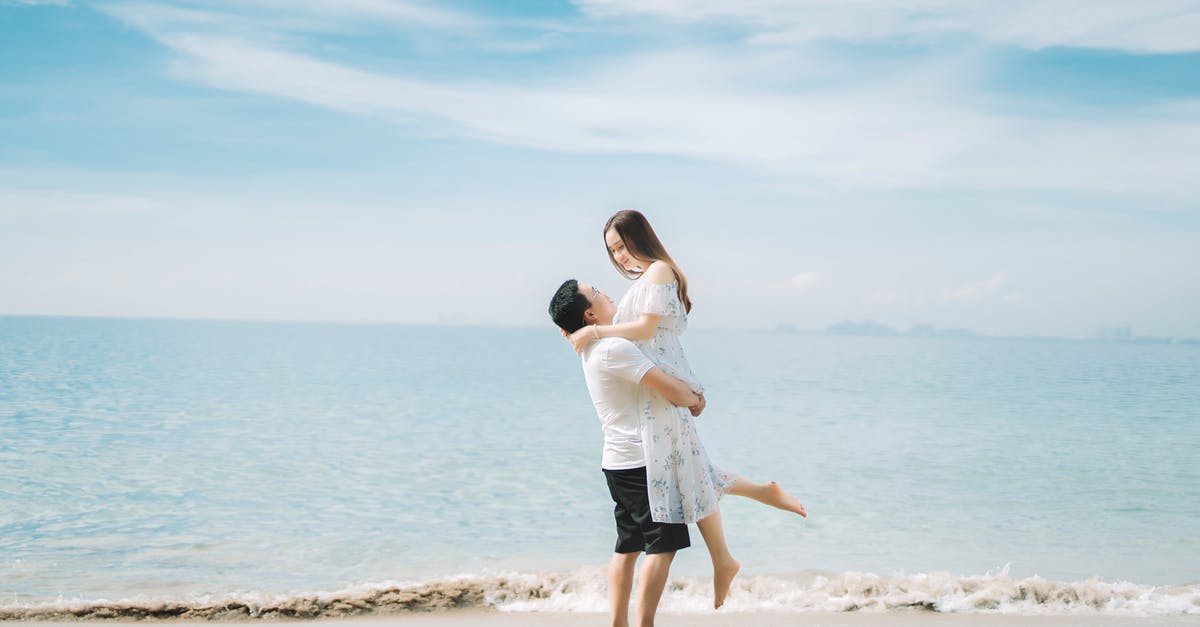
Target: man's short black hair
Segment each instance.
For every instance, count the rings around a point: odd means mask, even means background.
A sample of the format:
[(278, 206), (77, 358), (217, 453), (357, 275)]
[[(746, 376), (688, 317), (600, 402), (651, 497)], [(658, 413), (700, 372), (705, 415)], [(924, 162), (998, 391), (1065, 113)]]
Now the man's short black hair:
[(592, 306), (585, 296), (578, 291), (578, 282), (574, 279), (568, 279), (558, 288), (549, 305), (549, 313), (553, 321), (562, 329), (571, 334), (585, 325), (584, 312)]

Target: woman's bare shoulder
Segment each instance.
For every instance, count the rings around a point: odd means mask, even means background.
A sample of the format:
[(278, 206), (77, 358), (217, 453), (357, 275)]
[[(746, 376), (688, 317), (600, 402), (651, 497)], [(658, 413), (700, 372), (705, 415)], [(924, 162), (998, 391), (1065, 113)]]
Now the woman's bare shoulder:
[(664, 285), (672, 283), (676, 281), (675, 273), (669, 264), (660, 260), (656, 260), (648, 266), (642, 275), (650, 282), (656, 284)]

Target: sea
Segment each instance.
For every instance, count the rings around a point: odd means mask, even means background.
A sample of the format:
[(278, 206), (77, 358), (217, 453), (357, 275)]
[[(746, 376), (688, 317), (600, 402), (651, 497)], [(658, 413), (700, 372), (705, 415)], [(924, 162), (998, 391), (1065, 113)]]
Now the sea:
[[(554, 327), (508, 328), (0, 316), (0, 619), (318, 617), (414, 611), (443, 607), (485, 607), (512, 612), (606, 612), (605, 569), (615, 540), (612, 505), (600, 467), (601, 434), (576, 355)], [(696, 423), (712, 460), (753, 481), (777, 480), (806, 504), (807, 519), (729, 495), (722, 502), (726, 535), (742, 568), (724, 612), (924, 611), (1029, 614), (1200, 615), (1200, 345), (1080, 340), (854, 336), (694, 329), (684, 336), (691, 363), (706, 387), (708, 408)], [(692, 527), (693, 546), (677, 555), (662, 612), (711, 612), (710, 565), (700, 534)]]

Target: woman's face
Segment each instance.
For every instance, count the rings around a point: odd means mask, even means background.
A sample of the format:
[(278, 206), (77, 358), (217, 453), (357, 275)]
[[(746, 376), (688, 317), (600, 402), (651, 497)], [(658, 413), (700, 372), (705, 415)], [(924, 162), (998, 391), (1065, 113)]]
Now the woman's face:
[(627, 249), (621, 237), (615, 229), (609, 229), (605, 234), (606, 245), (613, 259), (623, 268), (627, 271), (634, 272), (643, 267), (643, 260), (638, 259), (631, 254)]

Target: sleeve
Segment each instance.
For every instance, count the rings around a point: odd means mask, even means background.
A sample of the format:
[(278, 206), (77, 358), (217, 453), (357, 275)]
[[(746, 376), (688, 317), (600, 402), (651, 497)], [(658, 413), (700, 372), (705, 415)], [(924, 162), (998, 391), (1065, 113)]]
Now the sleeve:
[(630, 301), (631, 306), (629, 310), (641, 314), (646, 313), (664, 316), (677, 314), (679, 307), (676, 283), (665, 284), (656, 284), (647, 282), (643, 280), (636, 283), (631, 287), (627, 297)]
[(620, 342), (613, 342), (608, 351), (607, 367), (615, 376), (632, 383), (639, 383), (648, 371), (654, 368), (656, 364), (631, 342), (620, 338)]

